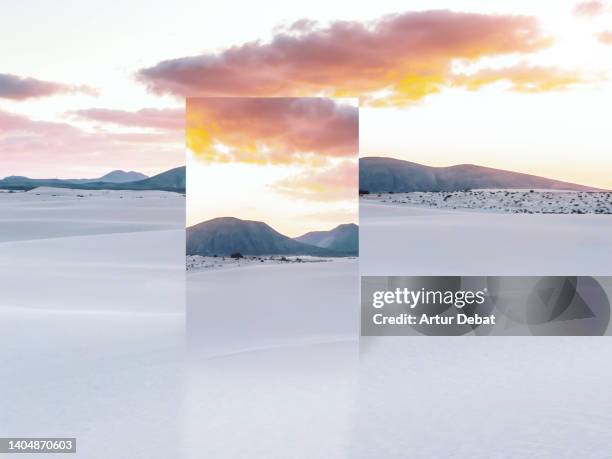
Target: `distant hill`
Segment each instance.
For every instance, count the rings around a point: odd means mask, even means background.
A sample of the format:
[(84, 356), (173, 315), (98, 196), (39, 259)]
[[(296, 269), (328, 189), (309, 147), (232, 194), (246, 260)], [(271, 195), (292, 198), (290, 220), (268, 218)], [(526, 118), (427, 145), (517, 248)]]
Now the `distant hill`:
[(33, 179), (21, 176), (8, 176), (0, 181), (0, 189), (27, 190), (42, 186), (51, 187), (71, 187), (77, 184), (71, 181), (59, 179)]
[(296, 241), (311, 245), (328, 249), (349, 255), (357, 255), (359, 246), (359, 230), (357, 224), (342, 224), (331, 230), (327, 231), (315, 231), (307, 233), (299, 237), (295, 238)]
[(532, 175), (466, 164), (447, 167), (432, 167), (391, 158), (379, 157), (360, 158), (359, 173), (359, 191), (379, 192), (450, 191), (461, 191), (467, 189), (495, 188), (502, 189), (542, 189), (580, 191), (603, 191), (599, 189), (550, 179)]
[[(114, 171), (98, 179), (33, 179), (21, 176), (11, 176), (0, 180), (0, 189), (29, 190), (41, 186), (49, 187), (94, 190), (104, 189), (119, 190), (152, 190), (171, 191), (184, 193), (186, 181), (185, 176), (185, 165), (162, 173), (149, 178), (145, 175), (137, 172)], [(129, 178), (137, 178), (132, 181), (123, 181)]]
[(186, 169), (184, 165), (170, 170), (140, 181), (130, 182), (131, 187), (132, 186), (144, 187), (146, 189), (177, 190), (181, 190), (184, 192), (186, 188)]
[(339, 256), (343, 255), (332, 250), (299, 242), (278, 232), (263, 222), (243, 220), (231, 217), (222, 217), (213, 219), (187, 228), (187, 255), (217, 256), (228, 256), (234, 253), (240, 253), (244, 255), (300, 255), (323, 256)]
[(137, 181), (149, 178), (148, 176), (139, 172), (133, 171), (128, 172), (120, 170), (115, 170), (99, 178), (91, 181), (114, 183), (124, 183)]

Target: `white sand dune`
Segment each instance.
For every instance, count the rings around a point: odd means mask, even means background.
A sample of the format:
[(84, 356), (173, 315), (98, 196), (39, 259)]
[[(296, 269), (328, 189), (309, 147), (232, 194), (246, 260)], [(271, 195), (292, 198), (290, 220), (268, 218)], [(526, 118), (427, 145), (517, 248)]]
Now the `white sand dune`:
[(247, 266), (239, 268), (204, 272), (190, 272), (187, 276), (187, 318), (189, 343), (202, 353), (210, 356), (264, 348), (307, 343), (332, 342), (357, 339), (358, 333), (358, 261), (354, 259), (338, 259), (331, 262), (256, 266)]
[[(87, 192), (58, 189), (36, 189), (26, 193), (0, 193), (0, 362), (0, 392), (2, 396), (0, 430), (4, 436), (58, 436), (77, 437), (78, 452), (75, 456), (89, 459), (178, 457), (180, 406), (183, 380), (184, 308), (184, 224), (185, 198), (179, 194), (159, 192)], [(22, 454), (23, 458), (43, 456)]]
[[(150, 222), (149, 231), (55, 236), (19, 234), (0, 242), (0, 289), (8, 294), (0, 296), (0, 388), (1, 395), (0, 428), (3, 436), (78, 436), (78, 458), (187, 459), (290, 458), (294, 459), (455, 458), (528, 457), (543, 458), (608, 457), (611, 449), (612, 406), (607, 366), (612, 350), (608, 339), (564, 338), (425, 338), (368, 338), (361, 341), (359, 357), (355, 336), (358, 322), (357, 261), (349, 260), (320, 263), (258, 266), (189, 274), (191, 356), (184, 357), (184, 201), (168, 207), (145, 197), (138, 209), (123, 208), (133, 221)], [(388, 209), (361, 209), (370, 227), (389, 225)], [(1, 196), (0, 218), (41, 218), (37, 210), (19, 216)], [(60, 221), (72, 207), (67, 203), (61, 212), (49, 212), (49, 221)], [(416, 209), (413, 214), (425, 218), (449, 213)], [(116, 208), (114, 200), (106, 209), (110, 217)], [(243, 298), (230, 308), (228, 298)]]
[(300, 459), (376, 459), (433, 458), (482, 459), (494, 457), (552, 459), (582, 457), (601, 459), (608, 458), (612, 443), (608, 432), (612, 422), (612, 399), (607, 395), (608, 375), (606, 364), (612, 354), (612, 341), (578, 337), (497, 337), (478, 339), (455, 337), (386, 337), (361, 339), (359, 361), (354, 343), (345, 343), (282, 347), (204, 359), (199, 354), (193, 356), (186, 380), (182, 432), (186, 458), (210, 457), (223, 459), (285, 457)]
[(184, 291), (184, 259), (181, 255), (184, 247), (184, 197), (176, 193), (120, 191), (91, 191), (43, 188), (21, 193), (0, 195), (0, 258), (5, 262), (0, 265), (2, 292), (0, 307), (54, 308), (74, 311), (95, 310), (102, 311), (183, 312), (180, 298)]
[[(545, 459), (583, 457), (606, 458), (612, 448), (612, 438), (607, 433), (612, 425), (612, 398), (607, 396), (608, 371), (606, 363), (612, 355), (612, 342), (604, 338), (595, 340), (583, 337), (495, 337), (479, 339), (460, 337), (369, 337), (361, 339), (359, 382), (351, 433), (352, 442), (346, 457), (361, 459), (384, 457), (389, 459), (446, 457), (457, 458), (522, 457)], [(452, 210), (362, 201), (360, 205), (360, 271), (365, 275), (609, 275), (612, 271), (612, 215), (575, 215), (507, 214), (477, 210)]]
[(12, 193), (0, 193), (0, 242), (60, 237), (148, 231), (170, 229), (180, 229), (180, 222), (184, 219), (185, 199), (181, 194), (157, 191), (76, 190), (49, 188), (37, 188), (28, 192)]
[(363, 275), (608, 275), (612, 272), (612, 215), (517, 214), (439, 209), (363, 201), (360, 206), (360, 268)]
[(566, 458), (608, 458), (612, 447), (612, 437), (608, 434), (612, 423), (612, 401), (608, 388), (611, 372), (607, 364), (612, 354), (612, 341), (605, 337), (598, 339), (586, 337), (501, 337), (479, 338), (451, 337), (377, 337), (362, 338), (358, 389), (351, 432), (352, 443), (346, 457), (358, 459), (448, 458), (467, 459), (486, 459), (494, 457), (551, 459)]
[(331, 459), (348, 457), (358, 361), (358, 265), (356, 259), (337, 259), (326, 263), (268, 264), (204, 272), (188, 272), (187, 322), (191, 361), (186, 387), (184, 435), (187, 458), (262, 458)]
[[(177, 445), (180, 441), (180, 403), (183, 387), (183, 347), (184, 315), (176, 313), (162, 313), (50, 311), (18, 308), (2, 308), (0, 312), (0, 387), (2, 406), (0, 413), (0, 430), (4, 436), (28, 437), (39, 436), (77, 437), (77, 454), (70, 457), (89, 459), (128, 458), (159, 459), (178, 457)], [(23, 458), (48, 457), (43, 454), (19, 454)]]
[(358, 347), (356, 341), (335, 343), (282, 346), (258, 351), (245, 352), (204, 360), (199, 354), (192, 355), (182, 404), (183, 412), (182, 433), (186, 459), (262, 459), (277, 458), (308, 459), (337, 459), (348, 458), (352, 443), (356, 440), (352, 435), (355, 407), (354, 403), (358, 381)]

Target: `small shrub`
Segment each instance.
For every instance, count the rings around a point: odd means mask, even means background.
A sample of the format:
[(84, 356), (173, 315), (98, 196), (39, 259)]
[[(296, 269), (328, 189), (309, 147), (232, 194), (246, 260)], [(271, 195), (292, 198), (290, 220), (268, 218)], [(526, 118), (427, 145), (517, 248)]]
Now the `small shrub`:
[(245, 257), (241, 254), (242, 253), (237, 252), (233, 253), (229, 256), (233, 259), (241, 259)]

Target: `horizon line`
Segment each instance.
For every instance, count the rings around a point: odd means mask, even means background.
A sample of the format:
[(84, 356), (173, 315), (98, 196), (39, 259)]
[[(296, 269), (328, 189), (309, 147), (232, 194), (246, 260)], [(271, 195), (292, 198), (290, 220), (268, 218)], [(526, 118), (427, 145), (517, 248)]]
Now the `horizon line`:
[(167, 169), (165, 168), (149, 175), (143, 172), (137, 170), (115, 169), (108, 169), (108, 171), (99, 176), (93, 177), (75, 177), (71, 176), (63, 177), (58, 176), (54, 177), (35, 177), (27, 175), (17, 174), (11, 174), (1, 177), (0, 176), (0, 181), (10, 177), (24, 177), (28, 179), (37, 180), (87, 180), (98, 179), (113, 172), (118, 171), (128, 173), (137, 173), (145, 175), (149, 178), (171, 170), (176, 169), (182, 167), (186, 167), (186, 163), (182, 165), (175, 166)]

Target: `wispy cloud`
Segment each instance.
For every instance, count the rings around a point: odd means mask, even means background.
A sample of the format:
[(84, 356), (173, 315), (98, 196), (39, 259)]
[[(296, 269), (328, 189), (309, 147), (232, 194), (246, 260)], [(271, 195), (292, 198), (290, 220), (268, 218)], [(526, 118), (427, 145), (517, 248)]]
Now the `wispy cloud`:
[(69, 94), (80, 93), (90, 95), (98, 95), (97, 90), (88, 86), (80, 85), (73, 85), (41, 80), (29, 77), (23, 77), (11, 74), (0, 73), (0, 98), (15, 100), (19, 101), (34, 98), (46, 97), (61, 94)]
[(0, 110), (0, 148), (2, 158), (0, 174), (11, 175), (21, 171), (25, 174), (36, 176), (66, 176), (71, 170), (123, 168), (128, 168), (149, 171), (157, 171), (183, 162), (184, 154), (176, 134), (172, 132), (148, 133), (124, 133), (108, 131), (86, 131), (66, 123), (34, 120), (25, 116)]
[(151, 128), (165, 130), (178, 130), (183, 131), (185, 127), (185, 113), (184, 109), (165, 109), (145, 108), (135, 111), (100, 108), (90, 108), (88, 109), (78, 110), (69, 112), (70, 116), (81, 119), (127, 127)]
[(521, 92), (543, 92), (552, 90), (567, 89), (577, 84), (586, 82), (588, 80), (578, 71), (573, 71), (552, 67), (534, 66), (523, 63), (514, 66), (495, 69), (483, 69), (471, 74), (457, 74), (452, 76), (451, 79), (454, 85), (465, 87), (470, 90), (477, 90), (483, 86), (499, 82), (505, 82), (509, 84), (510, 90)]
[(612, 45), (612, 30), (607, 30), (609, 31), (604, 31), (600, 32), (595, 35), (598, 41), (603, 44), (606, 45)]
[(439, 91), (453, 81), (452, 64), (457, 60), (473, 62), (481, 58), (517, 53), (530, 53), (550, 46), (553, 40), (541, 31), (538, 20), (530, 16), (476, 14), (437, 10), (389, 15), (368, 23), (340, 21), (325, 27), (314, 21), (301, 20), (279, 31), (270, 42), (255, 41), (229, 48), (217, 54), (205, 54), (163, 61), (152, 67), (140, 70), (136, 77), (152, 91), (159, 94), (218, 96), (251, 96), (302, 95), (360, 96), (363, 102), (387, 105), (402, 105)]
[(575, 16), (586, 18), (591, 18), (598, 15), (604, 13), (607, 8), (606, 4), (602, 1), (596, 0), (590, 1), (584, 1), (579, 3), (574, 7), (573, 12)]
[(329, 158), (355, 157), (358, 150), (358, 108), (323, 98), (194, 98), (187, 101), (187, 146), (202, 160), (212, 162), (238, 162), (258, 164), (322, 164)]
[(353, 200), (357, 199), (358, 181), (358, 164), (356, 160), (346, 160), (326, 168), (319, 168), (306, 171), (279, 181), (271, 185), (272, 189), (278, 192), (296, 199), (311, 201), (323, 201)]

